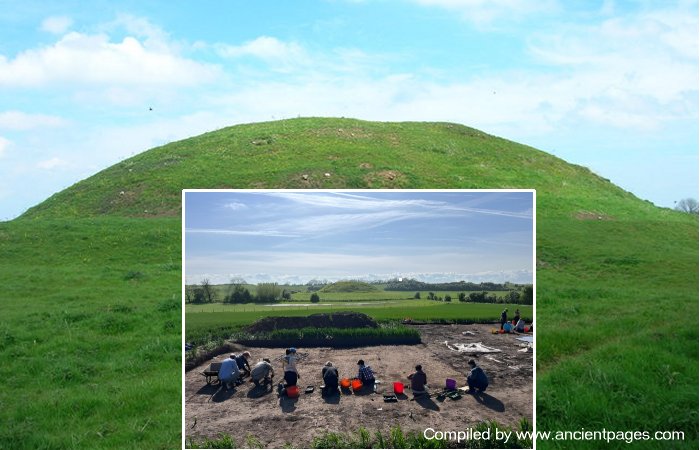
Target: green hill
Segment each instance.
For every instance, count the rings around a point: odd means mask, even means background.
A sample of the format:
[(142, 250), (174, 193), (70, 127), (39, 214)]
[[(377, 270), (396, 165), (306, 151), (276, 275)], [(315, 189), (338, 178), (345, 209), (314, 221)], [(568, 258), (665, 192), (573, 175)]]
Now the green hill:
[(370, 284), (364, 282), (358, 281), (351, 281), (339, 281), (328, 285), (323, 287), (319, 292), (326, 293), (346, 293), (369, 292), (378, 292), (379, 290), (374, 286)]
[[(571, 164), (540, 151), (452, 123), (380, 123), (343, 119), (299, 119), (232, 127), (159, 147), (121, 162), (49, 198), (12, 222), (0, 223), (0, 279), (4, 312), (0, 317), (0, 424), (0, 448), (111, 447), (171, 448), (179, 446), (181, 423), (180, 354), (180, 201), (182, 188), (537, 188), (537, 430), (618, 430), (685, 431), (685, 446), (697, 448), (698, 396), (698, 217), (654, 207), (582, 167)], [(589, 447), (589, 443), (568, 441), (566, 448)], [(647, 446), (665, 448), (662, 442), (646, 442)], [(542, 448), (556, 447), (555, 442), (540, 442)]]

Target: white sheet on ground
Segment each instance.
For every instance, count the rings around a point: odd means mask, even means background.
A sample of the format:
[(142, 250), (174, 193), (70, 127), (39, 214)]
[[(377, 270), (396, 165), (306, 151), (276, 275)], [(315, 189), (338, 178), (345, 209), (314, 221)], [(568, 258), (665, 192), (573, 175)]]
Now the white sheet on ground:
[(480, 342), (474, 343), (459, 343), (449, 344), (448, 341), (445, 341), (446, 347), (452, 351), (456, 351), (460, 353), (492, 353), (501, 352), (501, 350), (499, 349), (488, 347), (484, 345)]
[(525, 337), (521, 337), (515, 338), (518, 340), (526, 342), (533, 343), (533, 336), (523, 336)]

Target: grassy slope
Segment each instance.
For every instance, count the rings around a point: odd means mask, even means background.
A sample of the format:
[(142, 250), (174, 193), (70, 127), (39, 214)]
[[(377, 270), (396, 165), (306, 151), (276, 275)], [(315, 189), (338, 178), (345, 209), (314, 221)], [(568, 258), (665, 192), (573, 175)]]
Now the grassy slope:
[[(178, 270), (164, 270), (179, 260), (180, 220), (156, 218), (178, 216), (181, 188), (350, 188), (485, 188), (516, 187), (537, 189), (538, 428), (547, 429), (685, 430), (690, 449), (697, 444), (698, 350), (697, 316), (698, 220), (639, 200), (582, 167), (570, 165), (547, 154), (455, 124), (377, 123), (335, 119), (301, 119), (233, 127), (157, 148), (116, 165), (56, 195), (11, 223), (0, 224), (0, 282), (4, 285), (0, 340), (1, 376), (11, 381), (0, 388), (0, 432), (0, 447), (73, 446), (171, 446), (179, 437), (179, 310), (168, 310), (170, 298), (180, 290)], [(35, 375), (46, 364), (46, 355), (69, 375), (48, 375), (50, 383), (64, 394), (63, 398), (33, 388)], [(96, 376), (81, 376), (81, 364), (96, 368)], [(143, 278), (125, 280), (130, 271), (146, 273)], [(29, 402), (16, 402), (17, 395), (29, 396)], [(109, 305), (126, 305), (126, 309), (109, 310)], [(146, 217), (150, 220), (128, 220), (119, 217)], [(33, 345), (34, 332), (41, 338)]]
[(339, 281), (326, 286), (320, 289), (319, 293), (359, 293), (374, 292), (378, 293), (379, 289), (367, 283), (356, 281)]

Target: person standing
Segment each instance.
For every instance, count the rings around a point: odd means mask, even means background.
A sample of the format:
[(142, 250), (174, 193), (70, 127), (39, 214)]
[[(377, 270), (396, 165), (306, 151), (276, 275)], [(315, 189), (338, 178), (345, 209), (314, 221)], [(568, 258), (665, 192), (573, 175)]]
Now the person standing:
[(502, 311), (500, 319), (500, 329), (503, 330), (504, 326), (504, 325), (507, 321), (507, 315), (508, 309), (506, 308)]

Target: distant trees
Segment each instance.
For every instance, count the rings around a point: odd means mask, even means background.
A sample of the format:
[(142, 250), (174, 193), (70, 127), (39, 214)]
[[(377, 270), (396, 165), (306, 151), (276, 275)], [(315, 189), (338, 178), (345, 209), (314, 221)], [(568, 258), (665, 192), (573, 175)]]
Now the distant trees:
[(216, 301), (216, 296), (213, 285), (211, 284), (209, 278), (204, 278), (201, 283), (201, 288), (204, 296), (207, 303), (211, 303)]
[(257, 302), (274, 302), (278, 300), (281, 294), (281, 289), (277, 283), (258, 283), (256, 290), (256, 298)]
[[(238, 304), (243, 303), (267, 303), (276, 302), (283, 298), (284, 293), (277, 283), (261, 283), (257, 285), (255, 295), (253, 295), (247, 287), (242, 284), (237, 283), (233, 283), (224, 299), (224, 303), (234, 303)], [(291, 298), (291, 293), (286, 294)]]
[(444, 300), (446, 302), (451, 302), (452, 300), (451, 296), (449, 295), (445, 295)]
[(524, 287), (521, 297), (521, 304), (527, 304), (532, 305), (533, 303), (533, 287), (532, 285), (528, 285)]
[(225, 299), (225, 302), (230, 303), (249, 303), (253, 301), (253, 297), (250, 292), (247, 288), (240, 284), (235, 284), (230, 292)]
[(196, 303), (198, 304), (216, 302), (216, 294), (213, 286), (208, 279), (203, 279), (201, 284), (187, 285), (185, 288), (185, 299), (186, 303)]
[(675, 209), (686, 213), (690, 214), (699, 215), (699, 208), (698, 201), (693, 198), (686, 198), (681, 200), (676, 204)]
[(458, 298), (459, 301), (462, 302), (466, 302), (467, 298), (465, 293), (464, 292), (460, 292)]
[(320, 302), (320, 298), (318, 294), (314, 292), (310, 297), (310, 302), (313, 303), (318, 303)]
[(516, 304), (519, 302), (520, 298), (520, 292), (513, 290), (507, 293), (504, 297), (504, 303), (511, 303)]
[(414, 299), (420, 299), (421, 297), (420, 292), (416, 292), (414, 296)]

